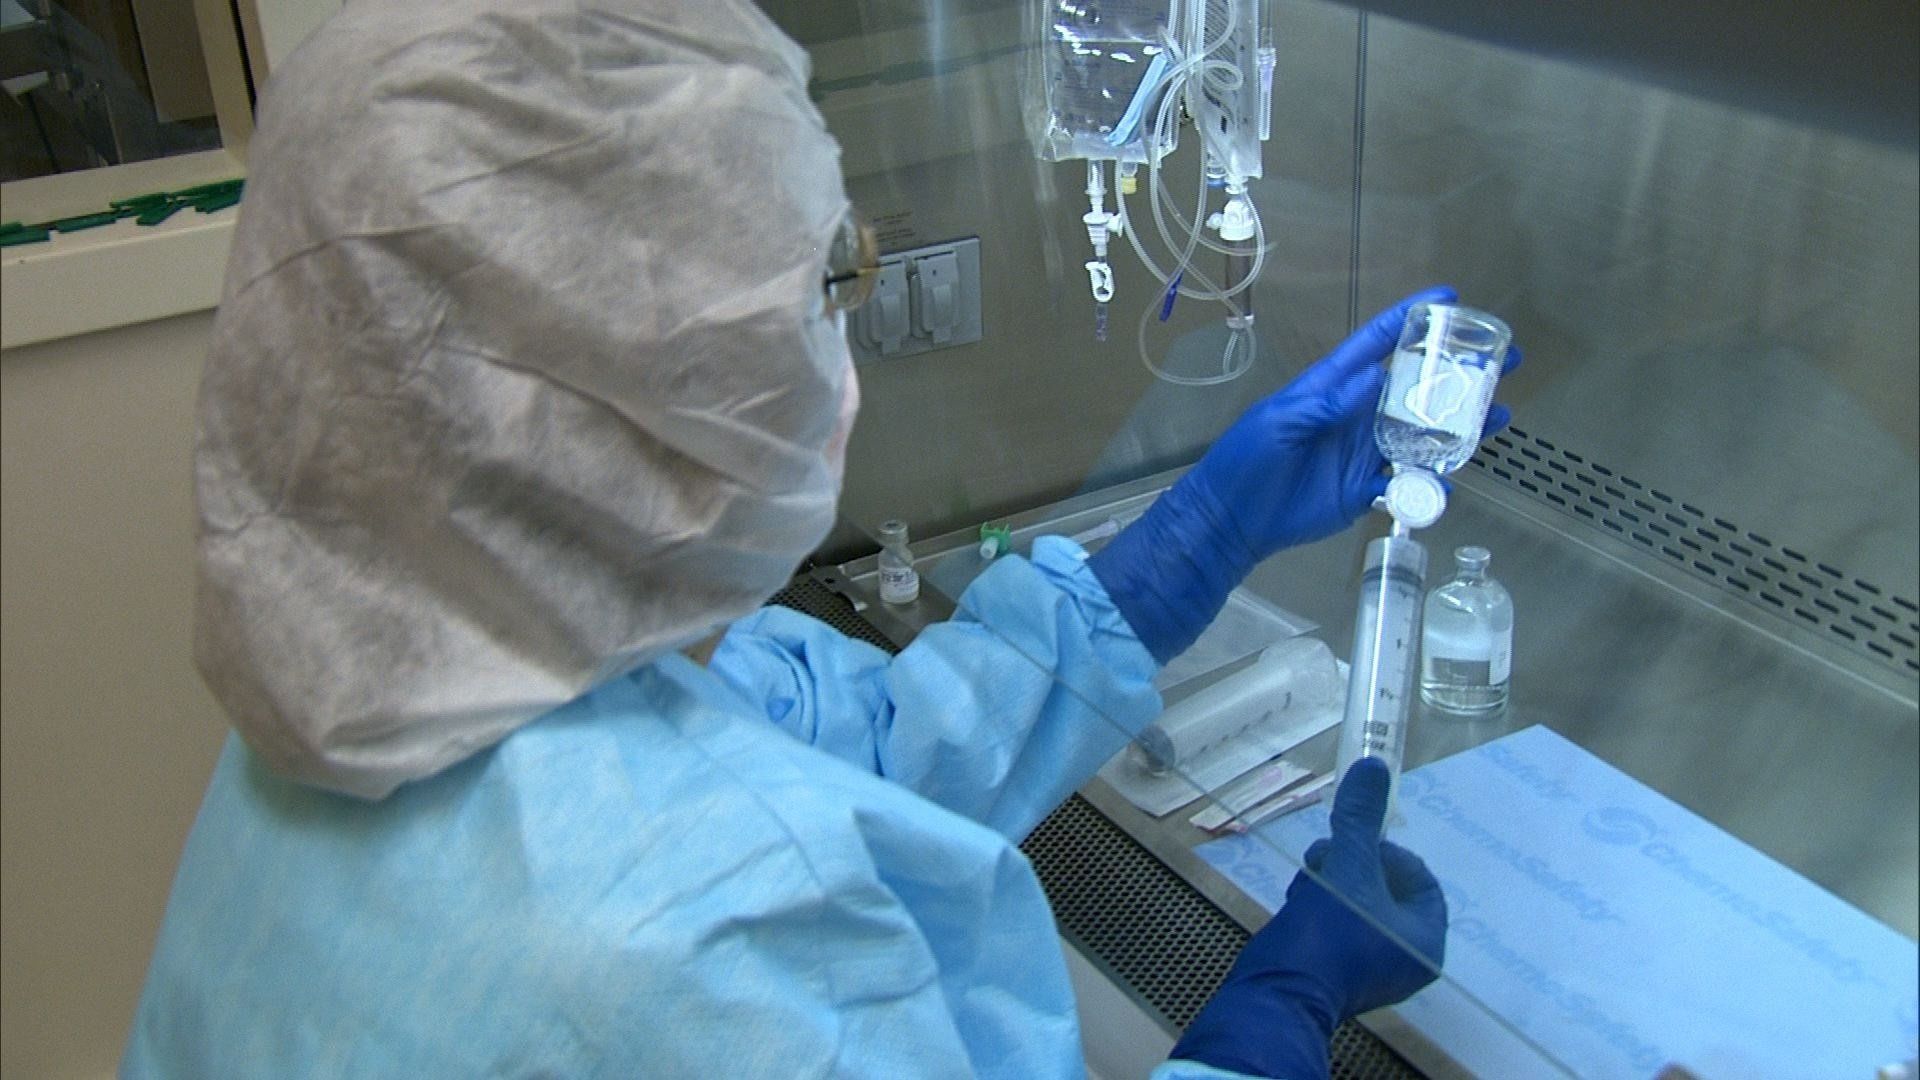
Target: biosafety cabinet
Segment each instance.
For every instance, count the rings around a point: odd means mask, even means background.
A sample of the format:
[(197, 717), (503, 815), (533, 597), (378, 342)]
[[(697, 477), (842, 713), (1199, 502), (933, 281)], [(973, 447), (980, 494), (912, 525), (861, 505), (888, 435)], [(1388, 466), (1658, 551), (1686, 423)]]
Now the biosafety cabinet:
[[(814, 96), (842, 144), (850, 197), (872, 225), (883, 275), (874, 299), (848, 319), (864, 400), (849, 457), (842, 526), (788, 600), (894, 649), (958, 610), (976, 576), (1049, 534), (1096, 548), (1141, 513), (1238, 416), (1399, 296), (1437, 282), (1506, 322), (1525, 361), (1498, 382), (1515, 419), (1451, 476), (1445, 515), (1416, 535), (1430, 555), (1422, 592), (1446, 581), (1456, 548), (1483, 547), (1513, 604), (1509, 652), (1477, 657), (1511, 687), (1505, 706), (1470, 716), (1405, 701), (1405, 761), (1388, 836), (1422, 854), (1445, 887), (1452, 918), (1440, 980), (1407, 1003), (1342, 1028), (1334, 1052), (1346, 1076), (1909, 1076), (1919, 1054), (1915, 938), (1920, 929), (1920, 458), (1920, 187), (1916, 166), (1916, 16), (1902, 5), (1812, 6), (1759, 19), (1733, 5), (1380, 4), (1020, 0), (766, 4), (811, 53)], [(1134, 742), (1025, 842), (1067, 937), (1171, 1033), (1191, 1018), (1325, 829), (1367, 545), (1391, 525), (1376, 512), (1345, 532), (1262, 563), (1195, 648), (1162, 671), (1164, 753)], [(880, 600), (878, 536), (903, 521), (920, 593), (910, 604)], [(1422, 677), (1434, 645), (1424, 627), (1404, 647)]]

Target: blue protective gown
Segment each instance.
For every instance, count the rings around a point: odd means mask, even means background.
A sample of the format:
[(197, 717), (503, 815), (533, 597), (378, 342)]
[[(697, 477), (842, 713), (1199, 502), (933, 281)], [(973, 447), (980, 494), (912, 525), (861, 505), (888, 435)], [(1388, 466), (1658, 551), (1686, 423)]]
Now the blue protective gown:
[(1082, 1074), (1072, 994), (1045, 896), (1015, 843), (1159, 711), (1154, 664), (1068, 541), (1041, 540), (1032, 559), (1004, 558), (972, 585), (955, 619), (928, 629), (896, 658), (786, 609), (769, 608), (733, 626), (706, 668), (676, 654), (606, 684), (448, 770), (372, 804), (297, 785), (268, 772), (237, 738), (229, 738), (184, 854), (121, 1069), (128, 1076), (1055, 1076)]

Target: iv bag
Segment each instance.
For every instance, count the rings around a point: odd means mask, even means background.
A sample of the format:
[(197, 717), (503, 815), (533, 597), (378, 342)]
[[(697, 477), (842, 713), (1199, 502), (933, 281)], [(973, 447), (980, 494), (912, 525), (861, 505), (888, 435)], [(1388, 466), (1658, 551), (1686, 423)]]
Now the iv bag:
[(1211, 49), (1207, 57), (1221, 66), (1210, 65), (1197, 79), (1196, 92), (1189, 97), (1196, 128), (1204, 140), (1207, 154), (1226, 176), (1241, 182), (1263, 176), (1262, 144), (1268, 137), (1271, 121), (1271, 86), (1275, 59), (1273, 47), (1262, 42), (1262, 0), (1207, 0), (1192, 7), (1198, 21), (1190, 32)]
[(1165, 86), (1165, 76), (1172, 59), (1167, 46), (1170, 0), (1031, 0), (1030, 20), (1039, 42), (1028, 75), (1027, 109), (1029, 133), (1038, 156), (1044, 160), (1086, 159), (1144, 163)]
[(1026, 107), (1029, 132), (1040, 159), (1144, 162), (1176, 149), (1177, 123), (1160, 137), (1155, 128), (1166, 93), (1181, 93), (1219, 174), (1238, 183), (1262, 176), (1261, 145), (1270, 129), (1274, 52), (1263, 31), (1263, 0), (1029, 0), (1029, 27), (1036, 44), (1027, 74)]

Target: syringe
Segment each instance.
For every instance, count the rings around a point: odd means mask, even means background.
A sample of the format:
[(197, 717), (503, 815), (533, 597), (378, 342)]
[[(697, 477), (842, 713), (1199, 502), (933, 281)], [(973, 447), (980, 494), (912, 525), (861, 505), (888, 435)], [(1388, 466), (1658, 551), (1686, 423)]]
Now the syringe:
[[(1417, 666), (1428, 554), (1411, 531), (1433, 526), (1446, 510), (1447, 490), (1435, 470), (1447, 473), (1465, 462), (1467, 454), (1436, 458), (1405, 438), (1405, 425), (1395, 413), (1407, 409), (1407, 394), (1416, 389), (1428, 395), (1418, 401), (1431, 406), (1426, 367), (1420, 367), (1412, 387), (1396, 388), (1390, 376), (1375, 417), (1375, 445), (1394, 471), (1378, 507), (1393, 517), (1391, 533), (1368, 544), (1360, 591), (1346, 705), (1337, 764), (1341, 778), (1360, 757), (1381, 758), (1391, 774), (1389, 821), (1403, 761)], [(1399, 351), (1420, 358), (1437, 356), (1444, 346), (1481, 361), (1477, 378), (1499, 376), (1511, 333), (1503, 322), (1487, 314), (1452, 305), (1424, 303), (1412, 305), (1400, 335)], [(1459, 441), (1468, 451), (1479, 439), (1493, 384), (1486, 381), (1473, 401), (1458, 401), (1452, 407), (1477, 406), (1470, 429), (1462, 422)], [(1465, 362), (1450, 354), (1449, 363)]]
[(1427, 550), (1397, 521), (1390, 535), (1372, 541), (1367, 547), (1358, 605), (1345, 712), (1338, 756), (1338, 775), (1344, 777), (1350, 766), (1362, 757), (1378, 757), (1388, 766), (1396, 793), (1406, 740), (1406, 729), (1416, 673), (1427, 562)]

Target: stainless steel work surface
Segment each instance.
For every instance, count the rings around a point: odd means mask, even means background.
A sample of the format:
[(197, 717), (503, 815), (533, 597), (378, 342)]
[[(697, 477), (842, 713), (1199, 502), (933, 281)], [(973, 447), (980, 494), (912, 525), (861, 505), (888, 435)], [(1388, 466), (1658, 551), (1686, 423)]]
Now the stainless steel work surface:
[[(1544, 725), (1908, 936), (1920, 933), (1920, 731), (1912, 680), (1871, 666), (1735, 597), (1718, 594), (1607, 537), (1556, 531), (1493, 485), (1469, 481), (1458, 488), (1447, 517), (1423, 539), (1439, 564), (1456, 544), (1477, 543), (1495, 552), (1493, 573), (1515, 595), (1516, 615), (1513, 699), (1504, 717), (1479, 722), (1420, 715), (1409, 731), (1408, 768), (1533, 724)], [(1326, 637), (1341, 652), (1351, 632), (1351, 569), (1329, 549), (1278, 558), (1256, 578), (1261, 590), (1324, 625)]]
[[(1513, 593), (1517, 610), (1512, 703), (1499, 718), (1470, 721), (1419, 714), (1409, 730), (1409, 769), (1532, 724), (1544, 725), (1911, 938), (1920, 933), (1920, 733), (1915, 681), (1908, 673), (1731, 591), (1716, 588), (1602, 529), (1556, 518), (1551, 508), (1476, 470), (1461, 474), (1447, 517), (1422, 537), (1440, 567), (1453, 546), (1475, 542), (1494, 552), (1493, 574)], [(1341, 537), (1284, 553), (1256, 570), (1247, 587), (1321, 626), (1319, 635), (1344, 656), (1349, 645), (1359, 551), (1380, 524), (1372, 519)], [(1162, 478), (1017, 518), (1018, 535), (1075, 534), (1115, 515), (1129, 520), (1149, 499)], [(1133, 810), (1095, 780), (1087, 796), (1181, 870), (1186, 850), (1207, 837), (1177, 813), (1157, 821)], [(898, 640), (911, 622), (946, 616), (943, 592), (963, 588), (970, 575), (949, 573), (913, 610), (868, 604), (868, 616)], [(932, 574), (976, 558), (958, 534), (915, 549)], [(865, 560), (843, 567), (841, 589), (865, 594), (872, 569)], [(1332, 755), (1325, 735), (1300, 756), (1310, 764)], [(1194, 874), (1208, 892), (1232, 905), (1203, 874)]]
[[(1745, 592), (1706, 572), (1725, 568), (1688, 546), (1638, 543), (1630, 527), (1601, 527), (1608, 510), (1583, 518), (1491, 472), (1503, 459), (1496, 447), (1479, 466), (1457, 475), (1451, 506), (1441, 524), (1421, 536), (1441, 568), (1454, 545), (1477, 543), (1494, 552), (1493, 573), (1516, 598), (1513, 698), (1503, 715), (1473, 722), (1417, 713), (1408, 738), (1409, 769), (1535, 724), (1545, 726), (1911, 939), (1920, 931), (1920, 717), (1910, 657), (1865, 644), (1911, 640), (1911, 612), (1889, 599), (1891, 637), (1804, 618), (1760, 598), (1784, 583), (1760, 581)], [(1258, 568), (1246, 587), (1320, 628), (1314, 632), (1344, 656), (1349, 648), (1360, 551), (1383, 522), (1370, 519), (1341, 537), (1284, 553)], [(1240, 926), (1257, 927), (1266, 914), (1194, 852), (1212, 836), (1187, 823), (1197, 804), (1156, 819), (1137, 810), (1097, 778), (1081, 791), (1088, 802)], [(985, 567), (963, 533), (917, 547), (921, 567), (941, 583), (910, 610), (873, 604), (868, 561), (849, 564), (826, 576), (901, 641), (915, 623), (945, 616), (970, 577)], [(1073, 536), (1110, 519), (1131, 520), (1170, 475), (1014, 518), (1017, 549), (1043, 532)], [(1376, 1028), (1423, 1070), (1444, 1074), (1448, 1061), (1385, 1016)], [(1288, 756), (1311, 768), (1331, 767), (1336, 733), (1328, 732)], [(1847, 593), (1871, 584), (1838, 577)], [(1786, 586), (1804, 597), (1812, 586)]]

